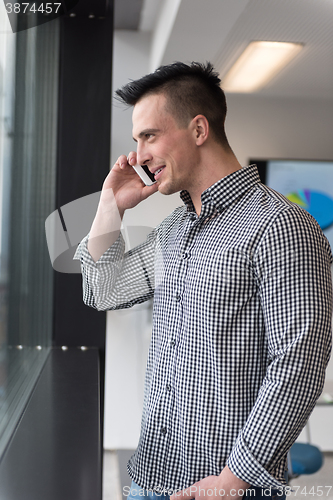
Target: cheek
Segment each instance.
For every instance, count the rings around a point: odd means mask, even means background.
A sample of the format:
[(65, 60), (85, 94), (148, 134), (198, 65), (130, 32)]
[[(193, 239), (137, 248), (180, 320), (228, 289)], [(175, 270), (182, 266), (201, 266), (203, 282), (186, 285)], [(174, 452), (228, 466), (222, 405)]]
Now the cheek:
[(195, 159), (195, 151), (193, 147), (193, 143), (190, 139), (187, 134), (177, 134), (171, 138), (168, 143), (163, 145), (156, 154), (162, 158), (172, 166), (179, 168), (186, 169), (187, 165), (192, 163)]

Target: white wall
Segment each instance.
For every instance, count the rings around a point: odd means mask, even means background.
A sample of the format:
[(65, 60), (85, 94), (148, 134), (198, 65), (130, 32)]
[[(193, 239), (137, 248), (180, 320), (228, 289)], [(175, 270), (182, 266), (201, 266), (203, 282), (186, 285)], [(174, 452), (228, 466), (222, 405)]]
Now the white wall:
[[(150, 44), (150, 33), (141, 33), (134, 31), (116, 30), (114, 35), (113, 58), (113, 73), (112, 78), (113, 92), (117, 89), (129, 82), (130, 79), (134, 80), (143, 76), (149, 72), (149, 65), (148, 56)], [(114, 98), (112, 110), (112, 121), (111, 160), (112, 166), (121, 154), (126, 154), (133, 150), (135, 144), (132, 138), (131, 127), (131, 122), (132, 110), (123, 105)]]
[[(226, 127), (231, 146), (243, 165), (247, 164), (249, 158), (274, 158), (333, 159), (333, 102), (277, 99), (271, 99), (253, 96), (229, 95), (227, 99), (229, 107)], [(129, 310), (108, 313), (107, 321), (105, 433), (104, 446), (108, 449), (132, 449), (136, 447), (139, 435), (143, 392), (143, 384), (147, 352), (149, 343), (151, 327), (150, 316), (151, 306), (148, 302)], [(114, 89), (149, 72), (149, 58), (150, 36), (144, 33), (117, 31), (115, 35), (114, 50)], [(126, 214), (125, 224), (154, 226), (176, 206), (180, 205), (178, 195), (168, 197), (157, 194)], [(127, 154), (135, 146), (131, 133), (131, 110), (125, 110), (118, 102), (113, 106), (112, 133), (112, 164), (121, 153)], [(328, 369), (328, 378), (333, 379), (333, 361)], [(315, 428), (321, 427), (319, 422)]]
[(232, 148), (241, 163), (245, 166), (250, 158), (285, 158), (308, 159), (324, 159), (333, 160), (333, 142), (332, 138), (333, 122), (333, 101), (317, 100), (312, 101), (301, 99), (269, 98), (249, 95), (233, 94), (227, 94), (227, 100), (228, 110), (226, 124), (226, 131)]

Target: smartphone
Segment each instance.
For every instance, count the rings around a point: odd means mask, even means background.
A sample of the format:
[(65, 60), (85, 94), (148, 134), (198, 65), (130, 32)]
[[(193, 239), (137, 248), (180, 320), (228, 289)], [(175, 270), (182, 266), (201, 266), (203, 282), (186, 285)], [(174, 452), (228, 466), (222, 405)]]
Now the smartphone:
[(155, 175), (151, 173), (146, 165), (142, 165), (136, 164), (138, 165), (133, 166), (134, 169), (140, 177), (142, 181), (143, 181), (145, 185), (149, 186), (155, 183), (156, 181), (154, 176)]

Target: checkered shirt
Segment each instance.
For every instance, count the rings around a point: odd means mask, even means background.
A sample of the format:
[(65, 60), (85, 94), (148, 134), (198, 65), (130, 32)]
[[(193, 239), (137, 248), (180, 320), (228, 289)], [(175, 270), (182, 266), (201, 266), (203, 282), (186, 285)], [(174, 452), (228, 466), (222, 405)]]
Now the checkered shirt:
[(329, 244), (314, 218), (301, 208), (260, 182), (256, 166), (251, 165), (226, 176), (203, 192), (201, 215), (197, 216), (189, 194), (183, 190), (181, 197), (185, 205), (173, 211), (148, 237), (144, 243), (125, 253), (122, 236), (95, 264), (87, 249), (87, 236), (78, 247), (75, 257), (81, 260), (85, 304), (101, 310), (127, 308), (153, 297), (153, 330), (147, 365), (141, 434), (138, 447), (128, 464), (130, 477), (143, 488), (175, 490), (186, 487), (209, 475), (219, 475), (226, 463), (236, 476), (255, 486), (279, 488), (284, 482), (287, 452), (304, 426), (321, 392), (331, 348), (332, 288), (331, 268), (332, 256)]

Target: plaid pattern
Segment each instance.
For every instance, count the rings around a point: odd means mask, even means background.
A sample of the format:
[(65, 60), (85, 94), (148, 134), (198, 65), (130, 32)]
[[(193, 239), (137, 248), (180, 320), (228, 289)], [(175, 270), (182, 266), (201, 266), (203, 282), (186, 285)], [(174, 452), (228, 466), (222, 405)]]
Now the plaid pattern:
[(305, 424), (321, 392), (331, 347), (332, 289), (331, 270), (332, 256), (328, 242), (315, 220), (305, 211), (276, 192), (260, 183), (256, 167), (251, 165), (224, 177), (202, 194), (202, 213), (197, 217), (188, 192), (181, 193), (185, 206), (178, 208), (153, 231), (144, 243), (124, 255), (124, 243), (121, 237), (95, 264), (86, 249), (87, 236), (79, 245), (75, 258), (81, 258), (85, 303), (100, 310), (124, 308), (154, 297), (152, 337), (147, 366), (141, 435), (138, 447), (128, 466), (130, 477), (143, 488), (176, 489), (186, 487), (209, 475), (218, 475), (226, 464), (239, 477), (255, 486), (279, 488), (283, 484), (287, 452)]

